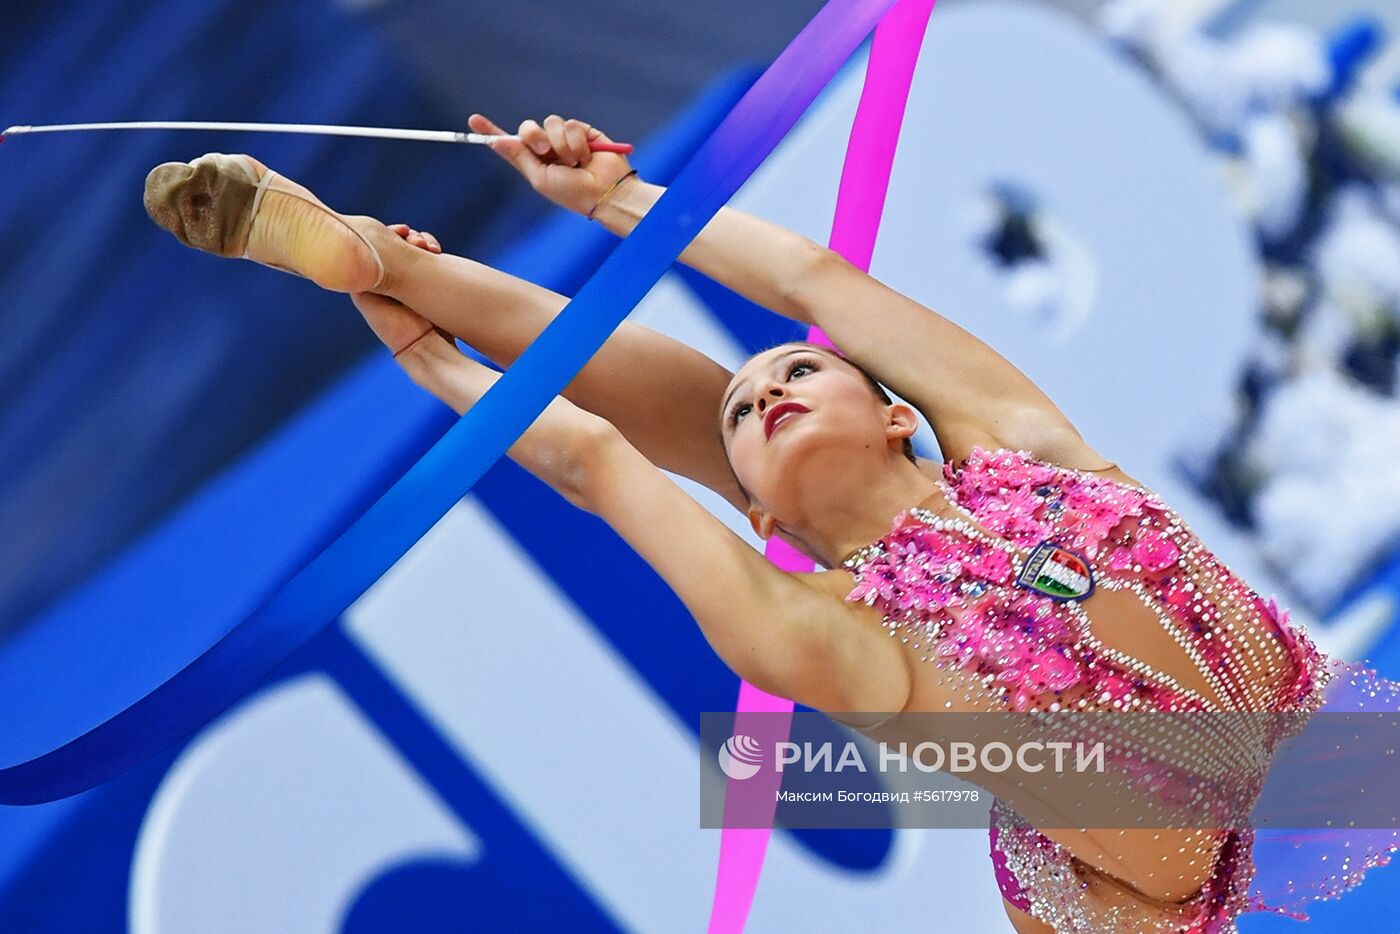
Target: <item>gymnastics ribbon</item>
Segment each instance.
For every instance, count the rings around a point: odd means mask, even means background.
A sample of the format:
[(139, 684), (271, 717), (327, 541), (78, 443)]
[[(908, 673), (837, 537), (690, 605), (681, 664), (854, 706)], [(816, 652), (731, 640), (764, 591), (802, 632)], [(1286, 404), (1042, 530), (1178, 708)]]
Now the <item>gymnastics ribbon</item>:
[(577, 295), (479, 401), (364, 515), (239, 625), (173, 677), (117, 715), (57, 749), (0, 771), (0, 804), (35, 804), (72, 796), (118, 776), (192, 734), (255, 688), (277, 665), (338, 616), (401, 558), (474, 484), (567, 385), (706, 224), (774, 148), (896, 0), (829, 0), (741, 99), (628, 238), (624, 239)]
[[(846, 151), (829, 246), (858, 268), (868, 272), (880, 223), (895, 152), (915, 68), (935, 0), (901, 0), (877, 26), (868, 61), (866, 75)], [(722, 835), (716, 884), (711, 910), (709, 934), (739, 934), (744, 928), (757, 887), (772, 829), (728, 826), (726, 820)], [(734, 734), (760, 735), (776, 741), (787, 741), (794, 702), (766, 692), (745, 681), (740, 683)], [(750, 803), (761, 800), (771, 816), (776, 809), (776, 793), (782, 773), (773, 773), (765, 784), (741, 786), (732, 779), (726, 789), (726, 815), (743, 796), (745, 814), (756, 813)], [(812, 560), (776, 538), (770, 540), (765, 554), (774, 565), (788, 572), (809, 572), (815, 568)], [(812, 327), (807, 340), (833, 347), (820, 329)]]

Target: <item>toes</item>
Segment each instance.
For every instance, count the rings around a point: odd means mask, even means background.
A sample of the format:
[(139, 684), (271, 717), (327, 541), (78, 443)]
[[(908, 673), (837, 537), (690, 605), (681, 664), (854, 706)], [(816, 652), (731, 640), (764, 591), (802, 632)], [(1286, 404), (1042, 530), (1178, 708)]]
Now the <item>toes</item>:
[(195, 170), (190, 164), (169, 162), (157, 166), (149, 172), (144, 184), (143, 203), (148, 216), (159, 226), (171, 232), (180, 240), (188, 245), (188, 240), (185, 235), (185, 224), (177, 202), (180, 187), (192, 176)]
[(242, 158), (208, 153), (190, 163), (166, 163), (156, 167), (147, 176), (143, 198), (147, 212), (154, 222), (170, 232), (186, 245), (225, 256), (241, 256), (251, 219), (249, 210), (257, 188), (258, 177), (250, 163)]

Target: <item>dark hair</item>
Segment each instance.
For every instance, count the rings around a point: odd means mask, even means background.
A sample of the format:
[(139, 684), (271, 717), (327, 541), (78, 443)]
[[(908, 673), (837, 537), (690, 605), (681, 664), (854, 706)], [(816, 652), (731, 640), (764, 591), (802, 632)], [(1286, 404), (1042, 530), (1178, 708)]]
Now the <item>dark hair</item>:
[[(799, 340), (779, 343), (764, 349), (751, 356), (756, 356), (778, 347), (793, 346), (805, 347), (837, 359), (856, 370), (865, 380), (876, 397), (885, 405), (893, 405), (893, 400), (881, 384), (863, 367), (854, 361), (826, 347), (806, 341)], [(917, 465), (917, 459), (911, 439), (905, 437), (902, 448), (903, 454), (912, 463)], [(726, 459), (736, 484), (748, 500), (753, 498), (739, 480), (727, 455)]]

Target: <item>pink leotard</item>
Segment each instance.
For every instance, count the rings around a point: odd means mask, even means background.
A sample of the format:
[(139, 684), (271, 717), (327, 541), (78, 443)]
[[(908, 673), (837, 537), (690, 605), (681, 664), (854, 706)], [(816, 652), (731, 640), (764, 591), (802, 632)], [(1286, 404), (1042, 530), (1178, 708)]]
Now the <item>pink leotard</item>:
[[(1155, 493), (1120, 480), (1038, 461), (1026, 452), (976, 448), (961, 462), (945, 464), (939, 486), (954, 513), (914, 509), (898, 515), (889, 534), (852, 555), (844, 564), (856, 577), (847, 599), (880, 608), (892, 635), (900, 634), (934, 665), (977, 674), (1005, 710), (1315, 711), (1333, 672), (1301, 626), (1292, 625), (1273, 599), (1265, 600), (1221, 562)], [(1085, 875), (1095, 873), (998, 799), (992, 812), (991, 855), (1000, 888), (1009, 901), (1061, 931), (1147, 930), (1087, 903)], [(1108, 646), (1092, 633), (1088, 597), (1096, 590), (1131, 590), (1147, 610), (1143, 622), (1163, 628), (1199, 674), (1193, 685), (1142, 662), (1122, 645)], [(1213, 876), (1162, 931), (1232, 931), (1236, 914), (1264, 907), (1249, 900), (1252, 832), (1221, 830)], [(1029, 563), (1042, 570), (1026, 578)]]

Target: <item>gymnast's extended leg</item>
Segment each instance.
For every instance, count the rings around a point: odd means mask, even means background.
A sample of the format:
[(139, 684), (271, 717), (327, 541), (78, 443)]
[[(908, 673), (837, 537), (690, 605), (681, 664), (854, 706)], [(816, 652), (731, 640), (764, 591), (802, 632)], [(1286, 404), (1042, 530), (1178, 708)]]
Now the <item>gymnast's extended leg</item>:
[[(299, 272), (328, 289), (353, 293), (372, 291), (394, 298), (503, 366), (509, 366), (567, 304), (567, 297), (467, 258), (437, 253), (406, 243), (403, 227), (390, 228), (370, 217), (338, 215), (303, 187), (276, 175), (269, 184), (266, 167), (250, 157), (212, 154), (188, 163), (168, 163), (154, 169), (147, 180), (145, 201), (150, 217), (188, 245), (224, 256), (250, 258), (267, 265)], [(730, 372), (698, 351), (650, 329), (624, 322), (565, 390), (564, 397), (614, 423), (635, 447), (659, 466), (681, 473), (714, 489), (741, 509), (745, 506), (713, 426)]]

